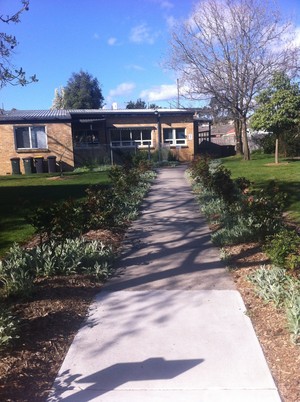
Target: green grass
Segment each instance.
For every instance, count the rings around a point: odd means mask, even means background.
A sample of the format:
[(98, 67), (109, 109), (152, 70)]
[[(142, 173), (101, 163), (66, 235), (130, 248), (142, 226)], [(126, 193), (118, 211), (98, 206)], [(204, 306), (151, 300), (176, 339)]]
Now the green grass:
[(29, 212), (40, 206), (46, 205), (50, 202), (57, 202), (72, 198), (78, 200), (85, 197), (85, 191), (88, 186), (94, 184), (107, 184), (109, 180), (107, 172), (90, 172), (86, 173), (67, 173), (62, 177), (45, 174), (37, 174), (25, 176), (0, 176), (0, 257), (4, 254), (14, 242), (24, 242), (31, 237), (33, 233), (33, 229), (26, 221), (26, 217)]
[(254, 188), (264, 188), (271, 181), (275, 181), (279, 188), (288, 195), (286, 210), (289, 214), (291, 218), (300, 223), (300, 160), (294, 159), (287, 159), (281, 158), (278, 165), (274, 164), (274, 155), (267, 155), (253, 154), (250, 161), (245, 161), (239, 156), (230, 157), (221, 159), (224, 165), (232, 172), (232, 178), (245, 177), (254, 182)]

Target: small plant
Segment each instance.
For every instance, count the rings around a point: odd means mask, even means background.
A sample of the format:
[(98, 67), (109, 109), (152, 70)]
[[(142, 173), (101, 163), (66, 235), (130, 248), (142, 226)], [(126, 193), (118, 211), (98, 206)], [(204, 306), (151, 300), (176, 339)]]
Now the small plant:
[(8, 255), (6, 257), (3, 261), (0, 261), (0, 281), (3, 285), (6, 296), (17, 296), (26, 297), (30, 296), (33, 290), (34, 286), (34, 280), (35, 276), (34, 271), (32, 267), (32, 259), (31, 254), (21, 249), (20, 245), (14, 244), (9, 251)]
[(277, 267), (269, 268), (263, 266), (254, 272), (249, 278), (251, 282), (255, 285), (258, 295), (263, 298), (267, 302), (274, 302), (277, 307), (282, 306), (284, 302), (286, 295), (286, 290), (291, 284), (291, 279), (286, 274), (285, 270)]
[(288, 324), (289, 331), (291, 332), (293, 342), (297, 344), (300, 344), (300, 287), (298, 286), (299, 287), (293, 286), (295, 287), (291, 287), (290, 292), (291, 296), (286, 300), (286, 313)]
[(264, 250), (274, 265), (275, 265), (289, 269), (297, 269), (300, 265), (300, 257), (299, 253), (300, 247), (300, 237), (296, 231), (285, 228), (267, 238), (267, 241), (264, 247)]
[(86, 242), (81, 238), (74, 239), (66, 239), (64, 244), (53, 244), (51, 242), (43, 246), (43, 248), (39, 247), (32, 251), (36, 272), (38, 276), (70, 275), (82, 273), (88, 270), (92, 273), (91, 269), (97, 264), (105, 270), (112, 260), (112, 249), (104, 246), (101, 242), (94, 241), (92, 242)]
[(287, 320), (288, 328), (291, 333), (293, 342), (298, 344), (300, 341), (300, 284), (298, 280), (288, 275), (285, 269), (276, 267), (266, 268), (267, 267), (262, 267), (253, 273), (249, 278), (254, 285), (259, 296), (263, 298), (266, 302), (273, 302), (276, 307), (285, 309)]
[(0, 350), (5, 349), (11, 342), (19, 337), (18, 334), (18, 323), (9, 310), (5, 310), (2, 308), (0, 308)]

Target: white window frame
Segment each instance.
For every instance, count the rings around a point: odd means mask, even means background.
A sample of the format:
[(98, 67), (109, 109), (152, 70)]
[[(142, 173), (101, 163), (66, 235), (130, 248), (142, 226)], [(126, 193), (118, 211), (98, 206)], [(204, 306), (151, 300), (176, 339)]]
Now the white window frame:
[[(44, 125), (38, 125), (34, 126), (18, 126), (14, 127), (14, 134), (15, 146), (16, 150), (31, 149), (29, 150), (34, 149), (34, 150), (39, 149), (48, 149), (48, 142), (46, 126)], [(40, 147), (34, 147), (33, 145), (33, 141), (32, 130), (37, 128), (42, 129), (43, 129), (44, 133), (44, 145), (46, 146)], [(17, 133), (17, 129), (28, 130), (29, 140), (29, 147), (18, 147)]]
[[(116, 132), (115, 131), (119, 132), (119, 140), (111, 140), (111, 147), (114, 148), (134, 148), (132, 147), (145, 148), (152, 147), (153, 142), (152, 129), (144, 127), (133, 127), (127, 128), (126, 127), (122, 128), (110, 129), (110, 139), (112, 136), (112, 132)], [(147, 131), (145, 130), (150, 131), (151, 139), (143, 139), (143, 131)], [(133, 139), (133, 131), (140, 131), (140, 138), (139, 140), (135, 139)], [(122, 139), (122, 132), (129, 132), (129, 139)]]
[[(186, 134), (186, 128), (184, 127), (178, 127), (176, 128), (163, 128), (163, 141), (165, 144), (169, 144), (171, 146), (185, 146), (187, 145)], [(177, 138), (177, 132), (179, 131), (184, 131), (184, 137), (186, 138)], [(165, 134), (167, 130), (170, 131), (171, 129), (172, 137), (173, 138), (165, 138)]]

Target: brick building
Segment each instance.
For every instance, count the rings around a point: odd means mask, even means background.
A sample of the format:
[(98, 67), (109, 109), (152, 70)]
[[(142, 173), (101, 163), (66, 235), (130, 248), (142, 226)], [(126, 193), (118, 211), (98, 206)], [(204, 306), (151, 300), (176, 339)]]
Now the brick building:
[(57, 162), (61, 164), (64, 171), (71, 170), (77, 166), (92, 163), (116, 163), (122, 152), (136, 152), (141, 149), (151, 152), (159, 149), (162, 156), (168, 152), (172, 152), (179, 161), (191, 161), (198, 152), (202, 140), (210, 140), (210, 132), (211, 120), (200, 118), (195, 109), (128, 109), (124, 110), (57, 110), (23, 111), (16, 110), (0, 113), (0, 175), (12, 174), (12, 160), (19, 158), (21, 172), (24, 173), (23, 159), (33, 159), (55, 157)]

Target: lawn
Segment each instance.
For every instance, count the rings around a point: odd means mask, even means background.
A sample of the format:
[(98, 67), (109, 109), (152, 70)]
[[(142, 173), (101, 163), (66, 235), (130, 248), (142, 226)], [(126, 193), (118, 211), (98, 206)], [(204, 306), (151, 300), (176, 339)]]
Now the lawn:
[(221, 159), (223, 163), (231, 172), (233, 178), (242, 177), (246, 177), (254, 183), (254, 187), (263, 188), (271, 181), (275, 181), (279, 188), (288, 195), (286, 210), (292, 219), (299, 223), (300, 223), (300, 160), (296, 159), (287, 159), (281, 158), (278, 165), (274, 164), (274, 155), (265, 155), (253, 154), (250, 161), (244, 161), (242, 157), (238, 156), (230, 157)]
[(16, 176), (0, 176), (0, 257), (4, 254), (14, 242), (24, 242), (33, 235), (33, 229), (26, 221), (26, 217), (29, 212), (40, 206), (44, 206), (51, 202), (57, 202), (71, 198), (75, 200), (84, 198), (86, 189), (89, 185), (96, 184), (106, 184), (110, 181), (106, 172), (89, 172), (85, 173), (70, 173), (66, 174), (62, 177), (45, 174), (40, 174)]

